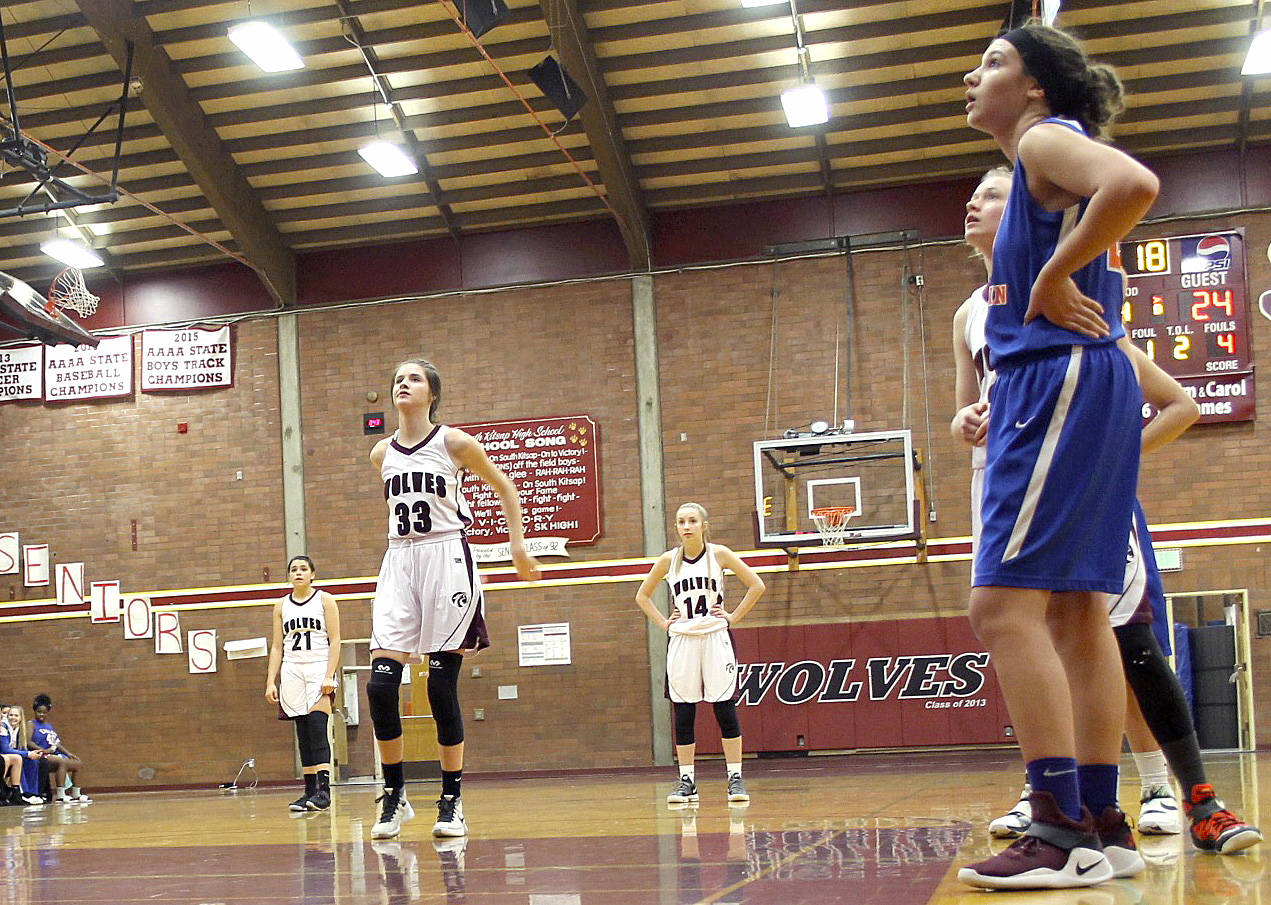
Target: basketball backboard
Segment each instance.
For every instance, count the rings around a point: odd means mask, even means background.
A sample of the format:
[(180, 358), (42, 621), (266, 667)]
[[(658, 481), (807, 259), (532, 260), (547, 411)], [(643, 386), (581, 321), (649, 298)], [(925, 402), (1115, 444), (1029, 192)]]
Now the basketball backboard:
[(839, 433), (754, 441), (756, 544), (760, 547), (806, 547), (823, 545), (811, 511), (850, 506), (853, 512), (845, 541), (849, 543), (913, 538), (917, 536), (913, 450), (910, 431)]
[(25, 282), (0, 271), (0, 322), (24, 336), (49, 345), (63, 343), (96, 347), (99, 343), (98, 339), (86, 331), (56, 308), (50, 309), (46, 299)]

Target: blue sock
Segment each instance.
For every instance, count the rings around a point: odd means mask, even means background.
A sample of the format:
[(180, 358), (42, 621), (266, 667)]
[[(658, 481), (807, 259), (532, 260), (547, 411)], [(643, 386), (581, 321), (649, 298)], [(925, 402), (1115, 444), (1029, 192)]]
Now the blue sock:
[(1051, 794), (1061, 812), (1073, 820), (1080, 820), (1082, 815), (1082, 803), (1078, 782), (1078, 768), (1075, 758), (1054, 757), (1056, 758), (1040, 758), (1026, 763), (1026, 769), (1030, 786), (1034, 792), (1047, 792)]
[(1119, 767), (1115, 764), (1083, 764), (1078, 767), (1078, 779), (1081, 801), (1096, 816), (1101, 815), (1106, 807), (1118, 807), (1118, 793)]

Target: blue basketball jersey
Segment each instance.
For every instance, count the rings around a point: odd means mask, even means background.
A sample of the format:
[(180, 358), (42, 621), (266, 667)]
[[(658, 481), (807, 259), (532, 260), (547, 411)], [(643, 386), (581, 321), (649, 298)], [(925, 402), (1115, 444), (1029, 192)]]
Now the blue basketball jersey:
[[(1084, 215), (1089, 200), (1057, 213), (1044, 210), (1029, 192), (1024, 164), (1017, 160), (1010, 192), (993, 248), (992, 275), (986, 293), (990, 308), (985, 328), (994, 369), (1016, 358), (1078, 345), (1100, 345), (1112, 343), (1125, 335), (1121, 320), (1125, 276), (1120, 264), (1118, 247), (1110, 249), (1071, 275), (1080, 292), (1102, 304), (1110, 336), (1097, 340), (1052, 324), (1042, 316), (1024, 323), (1034, 282), (1043, 265), (1053, 256), (1056, 247)], [(1057, 123), (1085, 134), (1077, 122), (1059, 118), (1047, 118), (1044, 123)]]
[(60, 747), (60, 739), (54, 727), (48, 722), (33, 721), (31, 739), (36, 746), (43, 749), (47, 748), (56, 749)]

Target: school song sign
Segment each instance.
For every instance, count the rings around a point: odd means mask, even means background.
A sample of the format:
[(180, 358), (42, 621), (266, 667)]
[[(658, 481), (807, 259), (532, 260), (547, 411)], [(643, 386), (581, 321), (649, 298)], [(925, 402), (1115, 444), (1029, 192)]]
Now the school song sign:
[[(601, 535), (598, 427), (586, 414), (548, 418), (459, 425), (483, 445), (492, 462), (507, 474), (519, 491), (528, 552), (535, 556), (569, 556), (565, 546), (593, 544)], [(505, 561), (511, 559), (506, 525), (496, 492), (482, 481), (466, 481), (463, 491), (473, 510), (474, 524), (467, 532), (477, 562)]]

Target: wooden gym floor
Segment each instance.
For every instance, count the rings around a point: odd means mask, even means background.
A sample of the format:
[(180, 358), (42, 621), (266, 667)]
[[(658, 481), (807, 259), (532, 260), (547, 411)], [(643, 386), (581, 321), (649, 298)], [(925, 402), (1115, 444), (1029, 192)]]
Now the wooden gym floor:
[[(673, 778), (670, 770), (557, 778), (465, 779), (464, 801), (472, 836), (464, 841), (431, 838), (436, 783), (411, 783), (407, 793), (418, 813), (395, 842), (370, 842), (375, 790), (367, 785), (337, 787), (330, 812), (291, 817), (286, 807), (297, 789), (99, 795), (92, 805), (0, 809), (3, 844), (0, 905), (127, 905), (272, 905), (277, 902), (316, 905), (729, 905), (925, 905), (929, 903), (1000, 905), (1229, 905), (1271, 902), (1271, 877), (1263, 868), (1271, 854), (1262, 845), (1236, 857), (1198, 853), (1184, 837), (1148, 837), (1141, 846), (1149, 866), (1145, 875), (1083, 891), (984, 893), (965, 889), (954, 878), (957, 867), (992, 851), (985, 824), (1014, 801), (1022, 771), (1007, 753), (871, 755), (746, 762), (750, 807), (727, 807), (720, 761), (699, 762), (700, 806), (675, 810), (663, 800)], [(1233, 810), (1257, 823), (1259, 799), (1271, 794), (1271, 754), (1209, 757), (1210, 777)], [(1127, 811), (1137, 811), (1137, 780), (1127, 759), (1122, 790)]]

